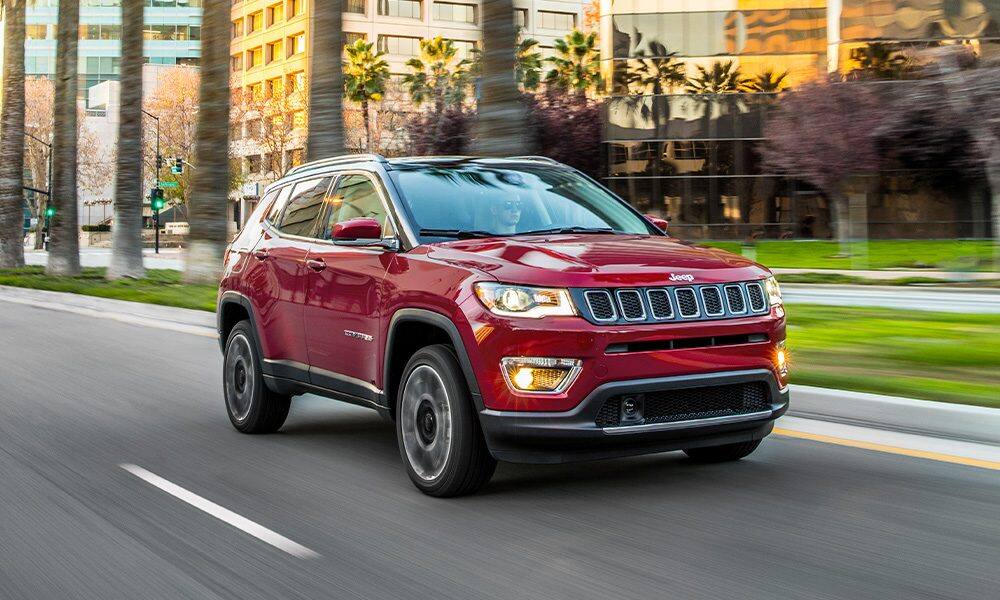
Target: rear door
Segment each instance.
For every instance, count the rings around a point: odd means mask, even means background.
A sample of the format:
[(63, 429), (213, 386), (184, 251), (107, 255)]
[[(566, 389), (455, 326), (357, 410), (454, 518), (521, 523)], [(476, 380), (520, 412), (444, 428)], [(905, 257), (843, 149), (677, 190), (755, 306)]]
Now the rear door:
[(329, 200), (320, 231), (320, 239), (312, 244), (308, 258), (305, 321), (312, 382), (317, 385), (371, 400), (377, 400), (377, 375), (379, 371), (380, 324), (385, 293), (385, 275), (394, 254), (378, 247), (351, 247), (334, 245), (329, 237), (335, 223), (362, 217), (374, 218), (383, 224), (383, 236), (393, 236), (381, 190), (371, 175), (363, 173), (346, 173), (341, 175)]
[(258, 329), (261, 333), (262, 352), (274, 376), (308, 381), (308, 358), (303, 320), (303, 308), (305, 297), (305, 263), (312, 238), (316, 235), (318, 220), (332, 177), (321, 177), (298, 182), (288, 188), (288, 200), (276, 207), (265, 221), (261, 237), (252, 254), (252, 261), (258, 262), (258, 271), (253, 282), (255, 289), (252, 299), (257, 313)]

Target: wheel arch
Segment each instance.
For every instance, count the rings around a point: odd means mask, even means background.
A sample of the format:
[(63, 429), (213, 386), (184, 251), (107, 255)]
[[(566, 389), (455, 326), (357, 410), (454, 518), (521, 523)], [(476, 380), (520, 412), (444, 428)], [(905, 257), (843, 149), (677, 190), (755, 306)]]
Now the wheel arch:
[(254, 309), (249, 299), (241, 293), (233, 291), (226, 291), (221, 295), (217, 312), (217, 331), (219, 335), (220, 348), (223, 352), (230, 333), (235, 325), (242, 320), (250, 320), (258, 351), (262, 353)]
[(417, 349), (438, 343), (446, 343), (453, 348), (471, 394), (477, 412), (483, 409), (483, 405), (479, 386), (461, 335), (455, 323), (443, 314), (428, 310), (407, 308), (400, 310), (393, 314), (389, 324), (383, 361), (383, 384), (385, 396), (391, 415), (395, 416), (399, 381), (408, 359)]

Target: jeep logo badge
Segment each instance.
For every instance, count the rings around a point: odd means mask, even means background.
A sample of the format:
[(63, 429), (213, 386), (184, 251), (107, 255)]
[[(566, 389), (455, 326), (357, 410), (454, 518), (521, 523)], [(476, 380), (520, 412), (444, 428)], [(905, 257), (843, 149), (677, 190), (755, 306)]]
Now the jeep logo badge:
[(680, 282), (680, 281), (687, 282), (693, 282), (695, 277), (691, 274), (675, 274), (671, 273), (669, 277), (669, 281)]

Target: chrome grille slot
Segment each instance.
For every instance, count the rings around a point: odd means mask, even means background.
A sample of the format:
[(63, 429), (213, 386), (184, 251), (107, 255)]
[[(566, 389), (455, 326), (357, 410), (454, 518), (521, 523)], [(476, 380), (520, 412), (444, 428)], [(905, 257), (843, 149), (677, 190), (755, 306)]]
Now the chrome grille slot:
[(725, 285), (725, 291), (726, 299), (729, 311), (735, 314), (741, 314), (746, 312), (746, 304), (741, 287), (738, 285)]
[(767, 308), (767, 304), (762, 285), (758, 282), (751, 282), (746, 285), (747, 292), (749, 300), (749, 304), (751, 311), (756, 313), (765, 311)]
[(628, 321), (642, 321), (646, 320), (646, 314), (641, 295), (637, 290), (630, 289), (624, 290), (617, 290), (616, 293), (623, 318)]
[(611, 295), (608, 291), (602, 290), (591, 290), (584, 293), (589, 308), (595, 320), (604, 322), (617, 320), (617, 315)]
[(686, 318), (693, 318), (700, 315), (700, 311), (694, 289), (690, 288), (680, 288), (675, 290), (675, 297), (677, 301), (680, 316)]
[(701, 287), (700, 291), (707, 316), (721, 316), (725, 312), (723, 307), (721, 294), (718, 288), (713, 286)]
[(661, 320), (672, 319), (674, 315), (672, 305), (667, 291), (663, 289), (647, 290), (647, 299), (649, 303), (653, 319)]

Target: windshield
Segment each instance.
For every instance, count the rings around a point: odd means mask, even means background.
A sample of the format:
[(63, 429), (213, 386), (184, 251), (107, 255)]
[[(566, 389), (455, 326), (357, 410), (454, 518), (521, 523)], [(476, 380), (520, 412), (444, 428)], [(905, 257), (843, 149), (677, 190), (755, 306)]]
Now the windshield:
[(391, 171), (411, 223), (423, 242), (457, 238), (522, 235), (537, 233), (591, 233), (650, 234), (655, 232), (646, 221), (613, 195), (573, 171), (543, 166), (497, 166), (469, 163), (460, 165), (405, 167)]

